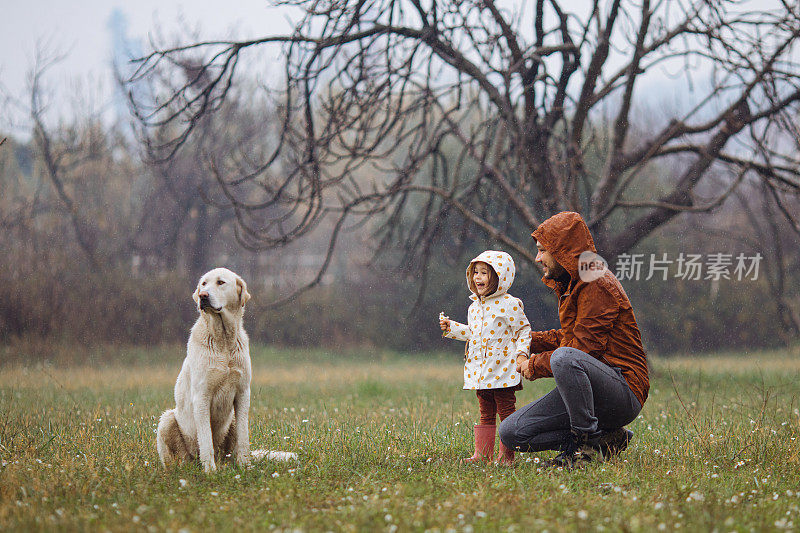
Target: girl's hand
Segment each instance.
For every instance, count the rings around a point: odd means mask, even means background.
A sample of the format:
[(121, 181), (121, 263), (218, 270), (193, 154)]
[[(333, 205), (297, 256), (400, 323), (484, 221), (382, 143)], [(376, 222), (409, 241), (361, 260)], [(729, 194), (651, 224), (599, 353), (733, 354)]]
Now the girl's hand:
[(450, 330), (450, 320), (446, 317), (442, 315), (440, 315), (439, 320), (440, 326), (442, 330), (446, 332)]

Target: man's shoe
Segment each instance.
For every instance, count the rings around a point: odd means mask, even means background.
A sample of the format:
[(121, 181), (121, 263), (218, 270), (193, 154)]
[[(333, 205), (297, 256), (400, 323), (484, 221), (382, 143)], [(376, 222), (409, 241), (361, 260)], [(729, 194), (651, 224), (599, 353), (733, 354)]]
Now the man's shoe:
[(619, 454), (627, 448), (628, 444), (633, 437), (633, 432), (624, 428), (619, 428), (611, 431), (602, 431), (599, 435), (586, 439), (586, 444), (597, 452), (600, 457), (600, 460), (605, 461)]
[(592, 461), (598, 452), (593, 448), (587, 445), (587, 436), (584, 434), (576, 434), (571, 432), (566, 438), (562, 446), (561, 451), (555, 458), (544, 463), (544, 467), (559, 467), (567, 470), (571, 470), (577, 468), (582, 468), (587, 463)]

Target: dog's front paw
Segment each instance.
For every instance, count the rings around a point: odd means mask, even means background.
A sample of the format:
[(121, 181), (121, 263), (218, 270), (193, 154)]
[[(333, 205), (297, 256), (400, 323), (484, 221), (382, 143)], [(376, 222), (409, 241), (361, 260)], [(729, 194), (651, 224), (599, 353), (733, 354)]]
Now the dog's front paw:
[(203, 461), (203, 465), (205, 473), (211, 473), (216, 472), (217, 468), (215, 462), (212, 460), (208, 461)]

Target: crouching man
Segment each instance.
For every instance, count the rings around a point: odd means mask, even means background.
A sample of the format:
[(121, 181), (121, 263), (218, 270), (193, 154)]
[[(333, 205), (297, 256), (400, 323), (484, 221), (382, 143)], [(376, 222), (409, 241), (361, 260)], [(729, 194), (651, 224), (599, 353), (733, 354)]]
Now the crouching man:
[(578, 213), (562, 212), (544, 221), (533, 233), (538, 250), (536, 259), (544, 268), (543, 282), (557, 294), (560, 329), (533, 333), (530, 357), (520, 356), (517, 360), (518, 371), (529, 380), (553, 376), (556, 389), (505, 418), (498, 431), (503, 444), (510, 449), (525, 452), (559, 449), (561, 453), (547, 465), (572, 468), (592, 460), (604, 460), (624, 450), (634, 434), (623, 427), (636, 418), (648, 395), (649, 385), (647, 359), (630, 302), (619, 281), (611, 271), (586, 264), (596, 250), (588, 227)]

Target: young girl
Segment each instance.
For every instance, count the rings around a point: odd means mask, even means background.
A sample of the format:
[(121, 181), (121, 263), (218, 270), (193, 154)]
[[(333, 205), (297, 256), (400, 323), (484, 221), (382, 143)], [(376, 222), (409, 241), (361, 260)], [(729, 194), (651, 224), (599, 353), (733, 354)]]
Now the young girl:
[[(518, 354), (528, 355), (531, 339), (531, 329), (520, 300), (506, 293), (515, 278), (515, 267), (511, 256), (504, 252), (488, 250), (482, 253), (470, 262), (466, 272), (467, 281), (473, 302), (468, 309), (468, 325), (449, 320), (444, 314), (440, 314), (440, 325), (446, 337), (467, 342), (466, 359), (464, 370), (464, 389), (476, 390), (479, 401), (480, 423), (474, 426), (475, 452), (466, 462), (493, 459), (496, 428), (496, 414), (503, 420), (515, 411), (515, 391), (522, 388), (520, 374), (516, 372), (516, 361)], [(513, 463), (514, 453), (500, 442), (500, 463), (509, 464)]]

